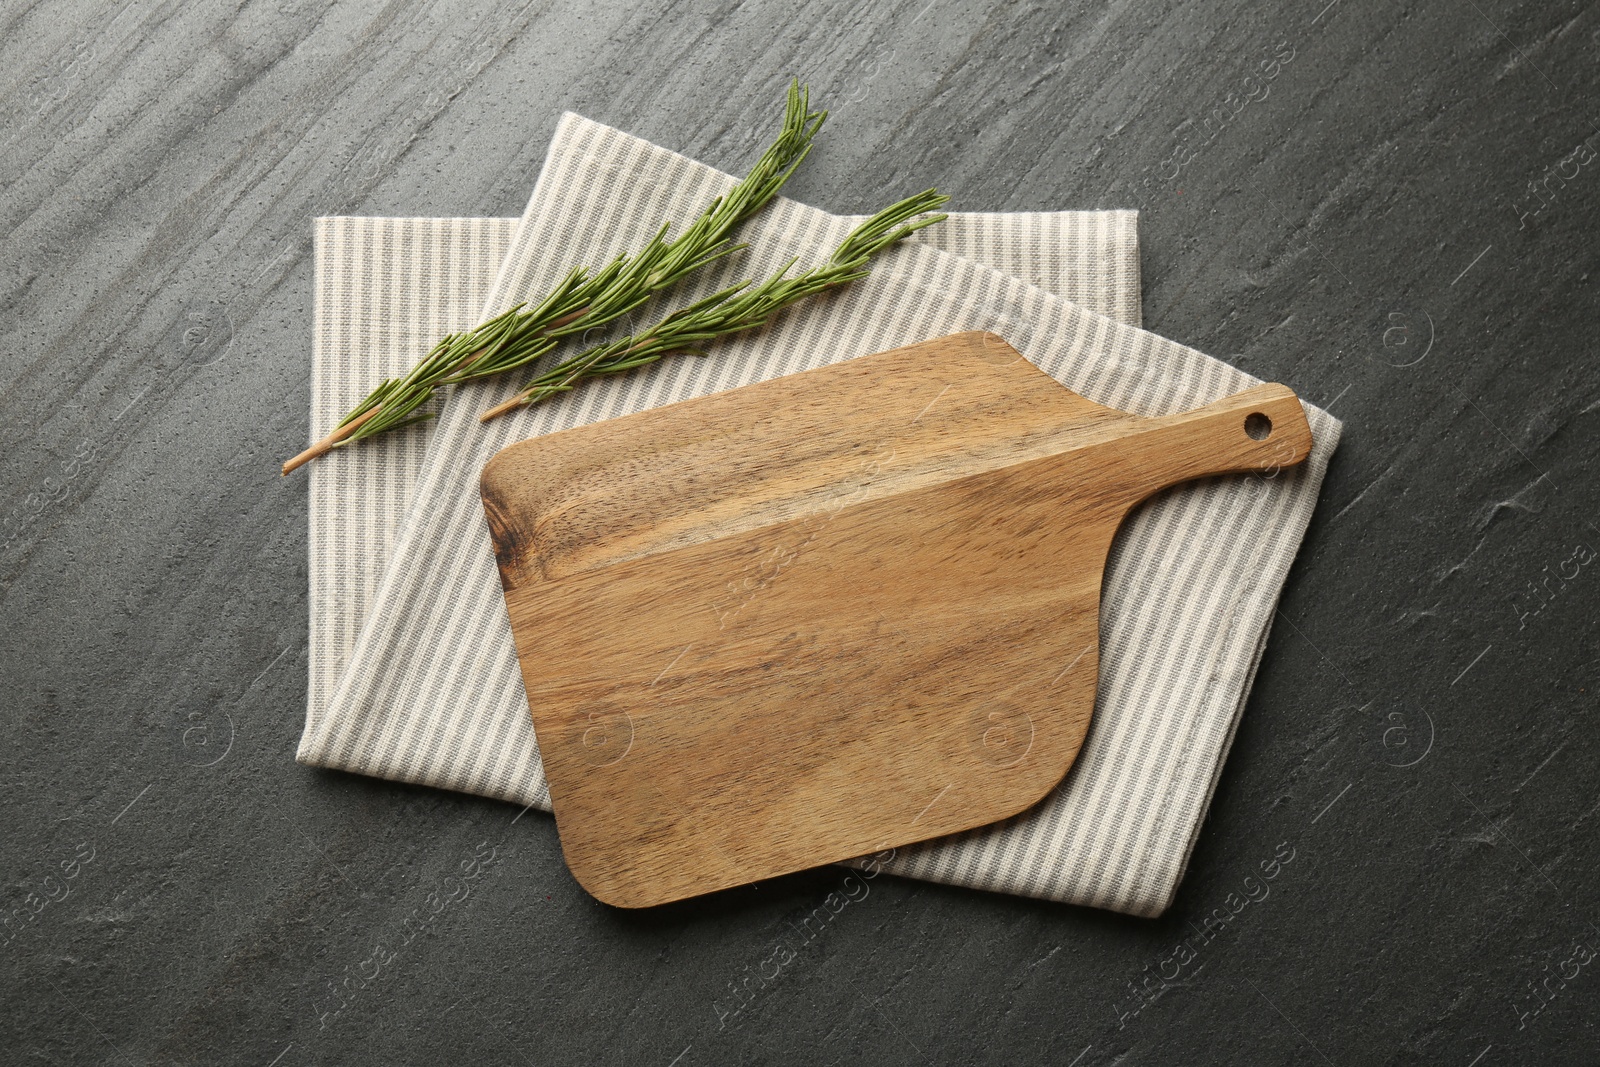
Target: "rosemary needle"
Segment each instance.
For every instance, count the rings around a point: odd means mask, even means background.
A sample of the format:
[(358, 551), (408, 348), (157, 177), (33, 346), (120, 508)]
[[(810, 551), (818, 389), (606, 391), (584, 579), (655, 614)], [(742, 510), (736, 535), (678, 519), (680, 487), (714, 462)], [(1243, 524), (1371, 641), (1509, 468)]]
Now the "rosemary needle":
[(584, 379), (631, 370), (680, 351), (703, 354), (698, 345), (763, 325), (785, 307), (808, 296), (868, 275), (870, 258), (915, 231), (943, 220), (945, 214), (918, 216), (942, 206), (949, 198), (930, 189), (883, 209), (852, 231), (823, 265), (789, 277), (794, 259), (754, 288), (748, 281), (721, 291), (670, 314), (644, 331), (590, 348), (535, 377), (521, 392), (479, 416), (484, 423), (517, 407), (534, 404), (568, 390)]
[(745, 247), (731, 242), (730, 231), (770, 202), (807, 154), (828, 113), (809, 109), (809, 92), (795, 80), (790, 86), (781, 132), (745, 177), (725, 196), (712, 201), (694, 222), (671, 240), (667, 223), (636, 253), (620, 256), (596, 272), (576, 266), (537, 305), (518, 304), (470, 330), (446, 336), (403, 378), (385, 380), (342, 419), (333, 432), (282, 465), (284, 475), (335, 448), (434, 417), (432, 413), (415, 414), (440, 387), (528, 366), (555, 348), (562, 338), (609, 323), (645, 302), (651, 295), (713, 261)]

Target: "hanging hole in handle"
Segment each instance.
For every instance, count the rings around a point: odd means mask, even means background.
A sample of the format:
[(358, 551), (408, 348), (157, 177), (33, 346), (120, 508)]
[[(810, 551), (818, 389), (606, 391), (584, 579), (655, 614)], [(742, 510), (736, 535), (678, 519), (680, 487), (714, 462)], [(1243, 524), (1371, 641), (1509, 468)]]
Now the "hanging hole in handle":
[(1260, 412), (1253, 412), (1247, 416), (1244, 422), (1244, 431), (1251, 439), (1259, 441), (1267, 439), (1270, 435), (1272, 430), (1272, 422), (1268, 416)]

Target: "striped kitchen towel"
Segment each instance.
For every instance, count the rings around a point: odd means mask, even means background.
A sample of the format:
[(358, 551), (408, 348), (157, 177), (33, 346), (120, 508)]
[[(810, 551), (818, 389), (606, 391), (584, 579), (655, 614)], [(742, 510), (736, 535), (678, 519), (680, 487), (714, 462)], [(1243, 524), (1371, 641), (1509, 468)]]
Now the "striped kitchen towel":
[[(883, 256), (870, 277), (753, 335), (719, 344), (710, 360), (682, 359), (602, 382), (482, 427), (475, 415), (508, 395), (515, 383), (473, 383), (452, 396), (431, 436), (349, 449), (313, 470), (313, 632), (337, 636), (315, 664), (301, 761), (545, 806), (549, 805), (477, 493), (477, 473), (492, 453), (517, 440), (961, 330), (992, 329), (1060, 382), (1101, 403), (1148, 416), (1192, 408), (1254, 384), (1255, 378), (1138, 327), (1131, 215), (1109, 214), (956, 218)], [(1078, 762), (1061, 787), (1035, 809), (1005, 823), (901, 850), (885, 869), (908, 875), (1154, 915), (1165, 909), (1180, 879), (1255, 669), (1281, 585), (1305, 529), (1340, 423), (1308, 404), (1316, 445), (1308, 464), (1275, 478), (1221, 478), (1182, 486), (1154, 498), (1132, 515), (1112, 548), (1103, 591), (1100, 688), (1094, 721)], [(497, 220), (329, 220), (319, 225), (318, 371), (312, 431), (318, 437), (377, 374), (410, 362), (437, 335), (548, 287), (571, 262), (598, 262), (641, 243), (663, 219), (687, 219), (734, 180), (701, 164), (572, 114), (563, 118), (527, 212), (512, 226)], [(847, 233), (853, 222), (782, 200), (742, 228), (750, 250), (707, 271), (675, 303), (774, 269), (792, 256), (817, 262)], [(339, 486), (360, 484), (385, 461), (406, 471), (372, 482), (373, 495), (353, 504)], [(388, 537), (388, 560), (357, 558)], [(485, 285), (486, 263), (506, 250), (493, 282)], [(1059, 274), (1040, 265), (1052, 255), (1063, 259)], [(470, 298), (488, 292), (474, 316)]]

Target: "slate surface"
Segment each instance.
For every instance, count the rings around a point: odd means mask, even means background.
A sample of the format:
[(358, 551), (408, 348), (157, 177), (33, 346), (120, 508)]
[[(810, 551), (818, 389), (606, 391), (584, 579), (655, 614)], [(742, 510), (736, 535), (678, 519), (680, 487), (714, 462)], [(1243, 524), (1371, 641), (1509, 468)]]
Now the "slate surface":
[[(973, 2), (473, 5), (400, 0), (386, 5), (4, 4), (0, 16), (0, 703), (2, 1062), (22, 1064), (705, 1063), (1595, 1063), (1600, 986), (1595, 707), (1600, 531), (1593, 455), (1600, 396), (1594, 349), (1600, 128), (1592, 117), (1600, 12), (1574, 1), (1073, 6)], [(791, 193), (837, 213), (869, 211), (888, 191), (939, 185), (964, 209), (1141, 208), (1146, 325), (1330, 405), (1348, 426), (1187, 879), (1172, 912), (1155, 922), (880, 877), (865, 896), (829, 869), (640, 915), (598, 906), (565, 874), (549, 819), (480, 800), (308, 770), (292, 762), (306, 684), (306, 491), (275, 469), (305, 439), (313, 215), (517, 213), (559, 113), (571, 108), (735, 171), (755, 157), (787, 74), (806, 78), (834, 118)]]

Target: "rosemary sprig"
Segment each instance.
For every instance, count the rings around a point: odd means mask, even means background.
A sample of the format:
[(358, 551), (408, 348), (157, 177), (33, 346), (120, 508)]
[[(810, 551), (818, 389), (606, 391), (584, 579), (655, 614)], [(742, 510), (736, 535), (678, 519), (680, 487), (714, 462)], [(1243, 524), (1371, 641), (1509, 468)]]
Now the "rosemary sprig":
[(914, 232), (945, 219), (944, 213), (914, 218), (944, 205), (949, 198), (929, 189), (882, 210), (853, 230), (825, 264), (789, 278), (794, 259), (757, 286), (747, 280), (670, 314), (644, 331), (593, 347), (538, 375), (514, 396), (480, 415), (484, 423), (517, 407), (534, 404), (571, 389), (584, 379), (631, 370), (678, 352), (706, 353), (698, 347), (710, 341), (764, 325), (780, 310), (801, 299), (868, 275), (870, 258)]
[(782, 130), (748, 174), (725, 196), (712, 201), (693, 223), (669, 241), (667, 223), (636, 254), (620, 256), (595, 273), (577, 266), (535, 306), (519, 304), (468, 331), (445, 336), (404, 378), (384, 380), (323, 439), (282, 465), (284, 475), (335, 448), (434, 417), (433, 413), (413, 414), (441, 387), (528, 366), (555, 348), (562, 338), (606, 324), (636, 308), (654, 294), (713, 261), (746, 246), (732, 243), (729, 235), (736, 226), (768, 204), (806, 156), (828, 113), (809, 110), (809, 91), (795, 80), (789, 89)]

